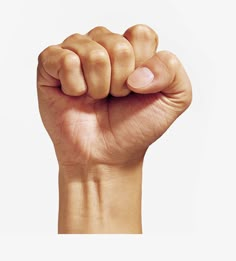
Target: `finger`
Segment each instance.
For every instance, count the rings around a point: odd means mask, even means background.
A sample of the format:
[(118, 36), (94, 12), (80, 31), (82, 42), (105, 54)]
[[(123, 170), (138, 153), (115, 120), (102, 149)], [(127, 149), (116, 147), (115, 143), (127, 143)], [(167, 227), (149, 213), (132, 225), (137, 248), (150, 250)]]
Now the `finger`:
[(80, 96), (86, 92), (86, 84), (83, 75), (82, 71), (79, 57), (74, 53), (68, 50), (64, 50), (58, 46), (50, 46), (43, 51), (39, 56), (38, 73), (38, 87), (57, 87), (61, 86), (63, 92), (68, 95), (75, 96)]
[(87, 34), (90, 38), (98, 43), (104, 47), (107, 51), (109, 55), (111, 64), (111, 80), (110, 93), (114, 96), (119, 97), (128, 95), (130, 92), (126, 85), (126, 81), (129, 75), (131, 74), (135, 67), (135, 61), (133, 49), (130, 43), (122, 36), (111, 32), (107, 29), (103, 27), (96, 27)]
[(87, 85), (87, 91), (88, 95), (94, 99), (98, 99), (105, 98), (109, 94), (111, 74), (111, 68), (110, 63), (109, 56), (106, 50), (101, 45), (85, 36), (80, 35), (76, 34), (71, 36), (64, 41), (61, 46), (72, 51), (78, 55), (81, 61), (84, 75)]
[(133, 48), (135, 55), (135, 67), (139, 66), (154, 55), (156, 51), (158, 43), (158, 37), (155, 31), (149, 27), (145, 25), (140, 24), (134, 26), (130, 28), (124, 33), (124, 37), (130, 42), (133, 47)]
[(186, 109), (190, 105), (192, 97), (191, 83), (182, 65), (175, 55), (167, 51), (163, 51), (156, 54), (133, 72), (128, 78), (127, 83), (130, 89), (134, 92), (142, 94), (161, 93), (162, 95), (162, 102), (169, 106), (173, 106), (177, 112)]

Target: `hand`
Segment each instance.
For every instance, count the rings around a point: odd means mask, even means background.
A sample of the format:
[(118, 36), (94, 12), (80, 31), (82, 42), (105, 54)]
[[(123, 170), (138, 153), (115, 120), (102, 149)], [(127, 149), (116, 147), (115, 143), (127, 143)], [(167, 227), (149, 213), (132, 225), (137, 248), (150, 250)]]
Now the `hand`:
[(122, 35), (115, 34), (103, 27), (95, 28), (85, 35), (76, 34), (69, 37), (61, 44), (49, 47), (39, 55), (37, 86), (40, 112), (44, 124), (54, 144), (59, 166), (59, 233), (141, 233), (141, 204), (142, 164), (145, 153), (150, 144), (160, 137), (180, 114), (188, 107), (191, 101), (191, 85), (183, 67), (175, 55), (168, 52), (156, 52), (158, 40), (156, 33), (149, 26), (137, 25), (130, 28)]
[(149, 27), (142, 25), (137, 25), (128, 29), (123, 36), (111, 32), (103, 27), (95, 28), (85, 35), (76, 34), (69, 37), (61, 44), (49, 47), (40, 54), (38, 69), (38, 93), (40, 110), (43, 122), (54, 144), (58, 160), (60, 166), (85, 165), (90, 164), (123, 165), (139, 161), (143, 158), (148, 146), (161, 136), (171, 124), (189, 105), (191, 101), (191, 86), (188, 77), (176, 56), (168, 52), (155, 53), (158, 40), (156, 33)]

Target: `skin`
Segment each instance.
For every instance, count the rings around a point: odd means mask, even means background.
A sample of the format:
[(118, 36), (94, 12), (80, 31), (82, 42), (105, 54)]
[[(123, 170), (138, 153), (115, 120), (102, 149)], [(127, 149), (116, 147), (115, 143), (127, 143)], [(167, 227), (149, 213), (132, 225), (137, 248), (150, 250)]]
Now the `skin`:
[[(58, 229), (59, 233), (141, 233), (141, 202), (142, 164), (147, 148), (163, 134), (181, 113), (185, 111), (190, 104), (192, 98), (190, 81), (182, 65), (175, 55), (166, 51), (156, 52), (158, 41), (157, 34), (149, 27), (145, 25), (135, 25), (127, 30), (123, 35), (116, 34), (103, 27), (96, 27), (85, 35), (75, 34), (67, 38), (60, 44), (48, 47), (39, 56), (37, 84), (39, 107), (43, 123), (54, 145), (59, 165), (59, 216)], [(148, 68), (153, 74), (152, 81), (148, 84), (143, 84), (143, 77), (140, 68)]]

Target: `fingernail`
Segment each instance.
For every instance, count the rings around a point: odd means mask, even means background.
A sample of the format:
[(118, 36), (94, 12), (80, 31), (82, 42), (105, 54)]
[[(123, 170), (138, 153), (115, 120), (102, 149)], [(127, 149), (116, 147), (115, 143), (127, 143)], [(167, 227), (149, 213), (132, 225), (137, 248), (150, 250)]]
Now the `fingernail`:
[(128, 81), (127, 81), (129, 85), (135, 88), (141, 88), (146, 86), (152, 82), (154, 78), (154, 75), (148, 68), (144, 67), (139, 67), (129, 76)]

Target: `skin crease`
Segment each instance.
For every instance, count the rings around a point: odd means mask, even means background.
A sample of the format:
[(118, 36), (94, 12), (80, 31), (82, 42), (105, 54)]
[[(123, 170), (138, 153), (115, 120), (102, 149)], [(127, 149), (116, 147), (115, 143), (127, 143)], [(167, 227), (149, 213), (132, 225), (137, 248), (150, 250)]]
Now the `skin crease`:
[[(98, 166), (109, 166), (110, 169), (115, 168), (119, 176), (125, 175), (129, 172), (141, 172), (143, 158), (148, 147), (166, 131), (174, 121), (191, 104), (191, 85), (188, 77), (182, 65), (175, 55), (166, 51), (156, 52), (158, 41), (157, 34), (149, 27), (145, 25), (135, 25), (127, 30), (123, 35), (114, 34), (104, 27), (96, 27), (85, 35), (76, 34), (69, 37), (61, 44), (48, 47), (40, 54), (39, 59), (37, 82), (40, 114), (45, 127), (54, 145), (60, 169), (67, 169), (62, 176), (66, 173), (73, 172), (73, 176), (83, 175), (81, 169), (86, 169)], [(136, 68), (142, 66), (150, 69), (154, 75), (154, 80), (146, 86), (137, 88), (132, 85), (132, 81), (127, 80)], [(73, 230), (73, 226), (68, 225), (71, 221), (67, 221), (67, 228), (70, 233), (76, 232), (80, 233), (81, 229)], [(64, 189), (61, 198), (65, 198), (68, 189)], [(100, 170), (96, 172), (97, 179), (103, 170)], [(113, 174), (110, 170), (109, 175), (111, 179)], [(140, 178), (137, 183), (140, 190)], [(131, 179), (129, 184), (137, 182)], [(132, 193), (136, 190), (132, 186)], [(67, 170), (73, 168), (72, 172)], [(116, 189), (120, 192), (120, 188)]]

